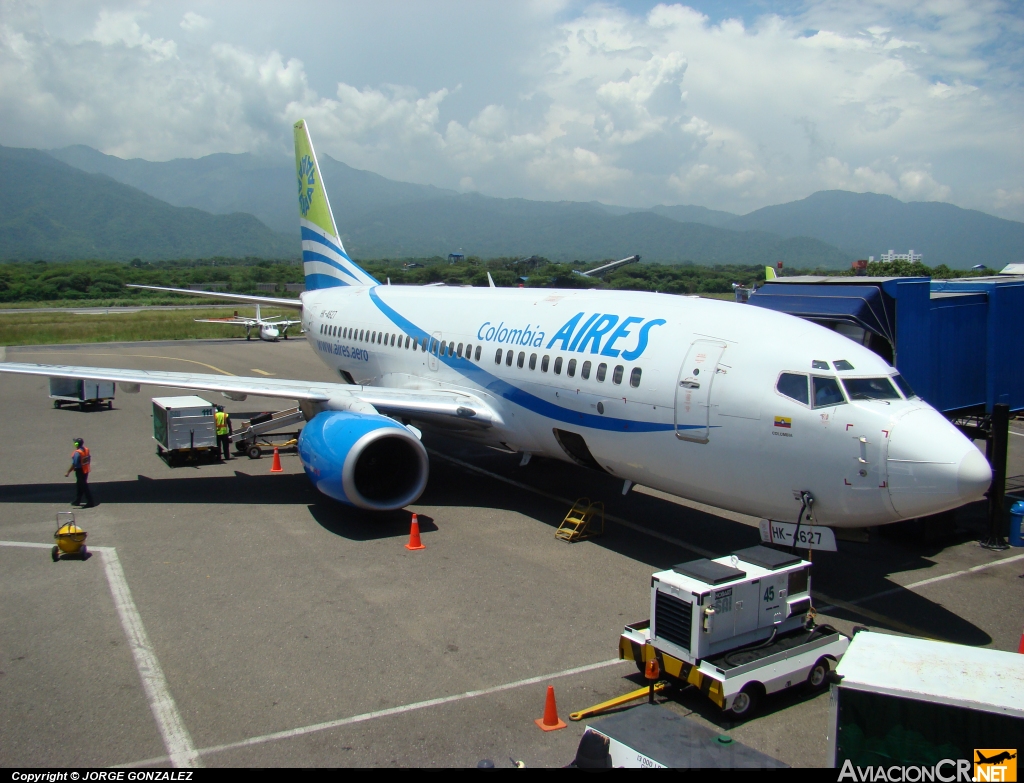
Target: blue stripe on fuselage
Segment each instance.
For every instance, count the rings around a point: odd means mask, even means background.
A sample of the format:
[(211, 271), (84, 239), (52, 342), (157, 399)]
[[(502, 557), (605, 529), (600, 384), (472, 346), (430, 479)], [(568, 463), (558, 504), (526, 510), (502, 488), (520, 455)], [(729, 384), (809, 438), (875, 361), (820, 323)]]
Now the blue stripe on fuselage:
[[(635, 421), (569, 410), (539, 398), (493, 375), (471, 361), (463, 358), (446, 356), (438, 358), (450, 367), (492, 393), (535, 413), (557, 421), (601, 430), (635, 432), (672, 431), (675, 425), (655, 422)], [(371, 287), (369, 294), (372, 301), (395, 325), (417, 340), (431, 337), (426, 331), (413, 324), (381, 300), (375, 289)], [(697, 429), (702, 427), (694, 425), (680, 427), (680, 429)]]

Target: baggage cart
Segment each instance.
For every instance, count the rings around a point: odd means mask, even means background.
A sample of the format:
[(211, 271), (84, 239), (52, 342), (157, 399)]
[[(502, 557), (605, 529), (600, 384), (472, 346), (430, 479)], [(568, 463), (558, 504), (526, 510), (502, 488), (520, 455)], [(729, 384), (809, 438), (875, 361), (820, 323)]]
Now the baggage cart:
[(61, 377), (50, 377), (49, 382), (49, 396), (53, 401), (53, 407), (58, 409), (66, 405), (78, 405), (80, 410), (84, 410), (86, 406), (101, 406), (105, 403), (108, 409), (112, 409), (115, 383), (110, 381), (98, 381)]
[(219, 454), (214, 415), (216, 411), (214, 404), (197, 396), (152, 398), (153, 408), (153, 436), (157, 443), (157, 453), (173, 465), (185, 460), (194, 461), (203, 458), (218, 458)]

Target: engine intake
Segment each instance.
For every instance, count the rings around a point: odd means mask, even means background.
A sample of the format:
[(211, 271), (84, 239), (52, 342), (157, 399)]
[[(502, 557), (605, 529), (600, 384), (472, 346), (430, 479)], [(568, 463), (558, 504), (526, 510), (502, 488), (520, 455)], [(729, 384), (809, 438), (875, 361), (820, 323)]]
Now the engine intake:
[(429, 462), (425, 449), (416, 436), (405, 427), (391, 419), (377, 414), (367, 414), (348, 411), (323, 411), (307, 423), (298, 439), (299, 455), (306, 473), (317, 489), (328, 496), (347, 504), (368, 510), (385, 511), (401, 508), (415, 501), (424, 490), (429, 472)]

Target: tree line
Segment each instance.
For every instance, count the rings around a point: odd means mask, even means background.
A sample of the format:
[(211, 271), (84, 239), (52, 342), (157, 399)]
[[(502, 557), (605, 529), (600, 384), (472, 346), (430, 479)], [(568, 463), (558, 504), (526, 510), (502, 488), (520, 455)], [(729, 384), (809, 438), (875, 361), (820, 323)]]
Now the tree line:
[[(61, 262), (17, 261), (0, 263), (0, 303), (101, 301), (107, 303), (151, 301), (167, 297), (156, 292), (127, 288), (127, 283), (184, 288), (194, 285), (222, 284), (227, 291), (251, 294), (266, 293), (269, 284), (276, 296), (297, 296), (296, 292), (286, 292), (285, 285), (304, 282), (300, 261), (244, 258), (218, 258), (147, 262), (136, 259), (130, 262), (86, 260)], [(735, 283), (748, 288), (764, 280), (765, 267), (745, 265), (702, 266), (690, 263), (671, 265), (639, 263), (627, 265), (599, 277), (585, 277), (577, 273), (604, 264), (556, 263), (542, 257), (481, 259), (473, 256), (451, 263), (440, 257), (409, 259), (378, 259), (357, 261), (367, 272), (383, 282), (414, 285), (433, 284), (488, 286), (488, 274), (501, 287), (588, 288), (653, 291), (678, 294), (722, 294), (731, 292)], [(991, 274), (991, 270), (975, 271), (953, 270), (941, 265), (932, 269), (919, 262), (900, 261), (868, 264), (868, 276), (920, 276), (946, 278)], [(843, 272), (803, 269), (783, 269), (782, 276), (808, 274), (853, 275), (852, 269)]]

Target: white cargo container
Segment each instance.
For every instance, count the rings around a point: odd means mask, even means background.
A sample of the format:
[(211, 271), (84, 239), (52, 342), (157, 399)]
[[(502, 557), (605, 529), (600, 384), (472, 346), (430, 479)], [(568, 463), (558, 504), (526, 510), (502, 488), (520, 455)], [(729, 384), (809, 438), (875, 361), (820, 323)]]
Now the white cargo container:
[(976, 780), (1004, 779), (994, 767), (1009, 762), (1015, 764), (1018, 750), (1024, 749), (1024, 655), (1004, 651), (863, 631), (855, 635), (834, 674), (840, 679), (831, 689), (830, 757), (837, 768), (903, 765), (932, 767), (948, 759), (941, 771), (951, 781), (958, 764), (975, 776), (973, 765), (980, 762)]
[(105, 403), (110, 410), (114, 396), (114, 383), (109, 381), (99, 381), (62, 377), (50, 377), (49, 382), (49, 396), (53, 401), (53, 408), (59, 408), (66, 404), (78, 405), (80, 410), (89, 405), (101, 405)]
[(179, 453), (203, 451), (218, 448), (215, 426), (215, 406), (208, 401), (197, 396), (174, 397), (152, 398), (153, 408), (153, 436), (158, 444), (158, 450), (168, 452), (168, 456), (172, 458)]

